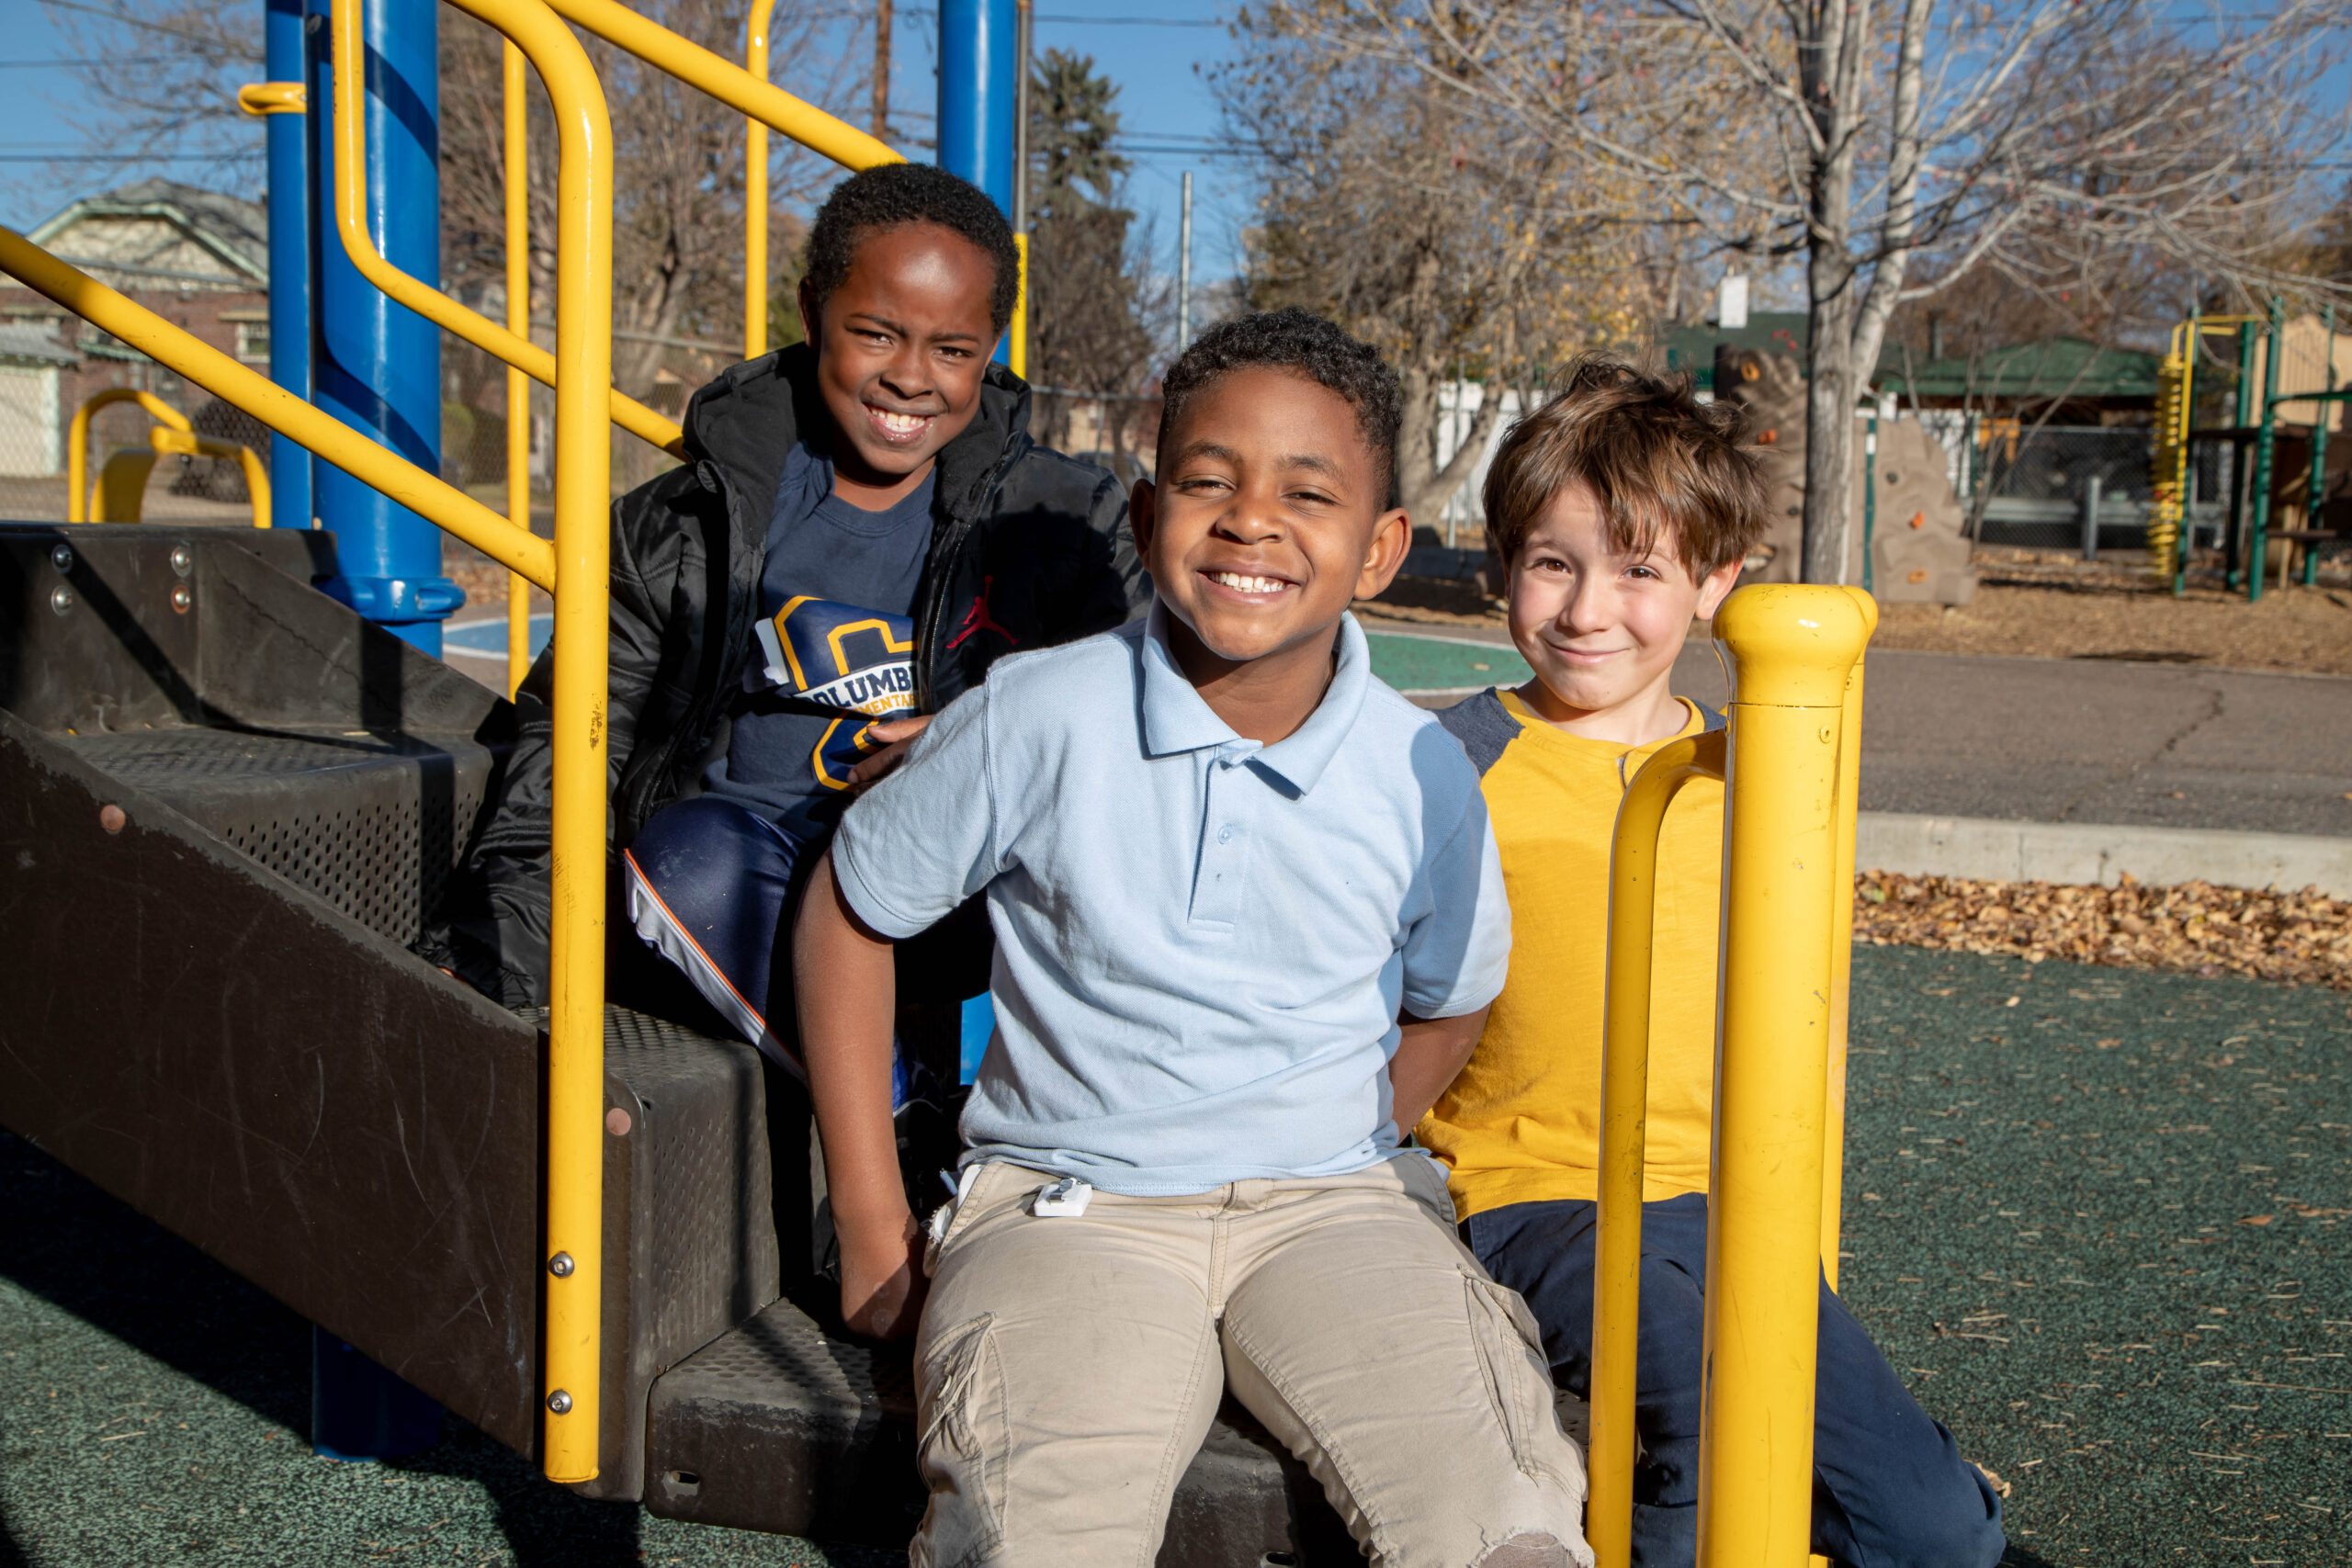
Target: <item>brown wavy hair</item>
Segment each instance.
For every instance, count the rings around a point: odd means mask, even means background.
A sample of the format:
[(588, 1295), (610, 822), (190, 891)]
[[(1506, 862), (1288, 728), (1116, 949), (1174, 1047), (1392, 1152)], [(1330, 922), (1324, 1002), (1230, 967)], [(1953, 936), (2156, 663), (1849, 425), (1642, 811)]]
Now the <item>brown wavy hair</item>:
[(1739, 445), (1741, 411), (1731, 402), (1700, 403), (1689, 376), (1655, 377), (1617, 359), (1589, 355), (1574, 361), (1556, 378), (1544, 405), (1510, 427), (1490, 466), (1482, 493), (1487, 536), (1505, 562), (1515, 561), (1537, 522), (1560, 492), (1578, 483), (1591, 491), (1615, 547), (1631, 555), (1645, 554), (1666, 544), (1697, 577), (1745, 558), (1767, 527), (1767, 491), (1758, 459)]

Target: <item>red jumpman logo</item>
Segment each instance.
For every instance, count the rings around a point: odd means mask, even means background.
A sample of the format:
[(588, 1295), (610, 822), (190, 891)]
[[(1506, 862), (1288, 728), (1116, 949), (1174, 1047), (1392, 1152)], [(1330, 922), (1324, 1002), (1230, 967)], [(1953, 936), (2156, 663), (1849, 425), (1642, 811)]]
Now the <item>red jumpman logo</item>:
[(946, 647), (952, 650), (981, 631), (992, 631), (1005, 639), (1009, 646), (1018, 647), (1018, 639), (993, 618), (989, 607), (989, 597), (993, 582), (993, 577), (985, 578), (981, 593), (975, 599)]

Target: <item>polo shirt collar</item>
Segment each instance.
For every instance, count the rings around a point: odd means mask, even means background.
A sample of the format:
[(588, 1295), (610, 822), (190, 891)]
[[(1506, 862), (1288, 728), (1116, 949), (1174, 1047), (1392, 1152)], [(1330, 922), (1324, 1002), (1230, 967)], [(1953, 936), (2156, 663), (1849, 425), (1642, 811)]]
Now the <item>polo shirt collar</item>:
[(1337, 666), (1329, 687), (1304, 724), (1289, 737), (1269, 748), (1239, 737), (1212, 710), (1183, 673), (1168, 642), (1169, 612), (1163, 603), (1155, 602), (1148, 616), (1139, 649), (1142, 733), (1146, 753), (1155, 757), (1216, 747), (1236, 757), (1252, 754), (1255, 764), (1274, 773), (1300, 795), (1311, 791), (1349, 735), (1362, 708), (1371, 676), (1368, 643), (1351, 614), (1343, 614), (1340, 621)]

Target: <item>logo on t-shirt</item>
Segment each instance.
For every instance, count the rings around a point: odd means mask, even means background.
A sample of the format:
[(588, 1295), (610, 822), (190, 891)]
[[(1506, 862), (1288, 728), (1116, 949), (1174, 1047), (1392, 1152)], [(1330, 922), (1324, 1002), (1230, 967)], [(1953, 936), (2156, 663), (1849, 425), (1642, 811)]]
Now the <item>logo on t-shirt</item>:
[(810, 704), (873, 718), (885, 718), (911, 711), (915, 702), (912, 657), (915, 642), (911, 618), (808, 596), (791, 598), (772, 618), (760, 622), (755, 629), (764, 663), (760, 674), (774, 687)]

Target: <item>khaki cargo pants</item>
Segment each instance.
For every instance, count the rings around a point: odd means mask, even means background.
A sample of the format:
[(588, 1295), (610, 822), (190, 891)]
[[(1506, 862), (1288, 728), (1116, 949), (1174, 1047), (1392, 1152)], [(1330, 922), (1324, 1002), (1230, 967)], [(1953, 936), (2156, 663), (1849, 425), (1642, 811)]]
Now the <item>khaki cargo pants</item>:
[(1132, 1198), (1094, 1191), (1082, 1214), (1045, 1217), (1030, 1212), (1046, 1174), (1000, 1161), (974, 1173), (927, 1259), (933, 1281), (917, 1343), (919, 1463), (932, 1495), (910, 1556), (916, 1567), (1151, 1568), (1175, 1486), (1207, 1433), (1226, 1386), (1314, 1473), (1372, 1562), (1404, 1568), (1562, 1568), (1592, 1562), (1579, 1529), (1586, 1485), (1579, 1450), (1560, 1428), (1535, 1325), (1518, 1295), (1493, 1282), (1456, 1236), (1442, 1172), (1424, 1156), (1408, 1155), (1351, 1176), (1314, 1180), (1249, 1180), (1180, 1198)]

